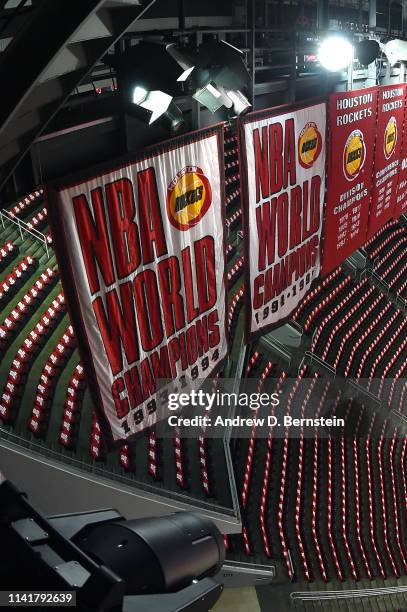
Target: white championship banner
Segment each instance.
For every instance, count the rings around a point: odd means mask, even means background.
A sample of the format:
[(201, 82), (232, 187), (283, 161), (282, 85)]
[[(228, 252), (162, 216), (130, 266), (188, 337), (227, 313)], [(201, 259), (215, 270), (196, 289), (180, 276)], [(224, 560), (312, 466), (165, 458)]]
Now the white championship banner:
[(246, 295), (246, 341), (252, 339), (259, 333), (282, 324), (291, 315), (320, 273), (321, 235), (325, 186), (325, 162), (326, 108), (325, 103), (315, 105), (272, 115), (270, 110), (249, 114), (241, 119), (239, 130), (243, 189)]
[(223, 128), (216, 126), (168, 142), (110, 170), (72, 184), (58, 186), (55, 192), (51, 188), (50, 219), (65, 293), (96, 406), (105, 417), (104, 424), (113, 441), (124, 440), (168, 416), (167, 398), (169, 393), (185, 391), (215, 372), (228, 352), (225, 334), (226, 298), (225, 290), (224, 221)]

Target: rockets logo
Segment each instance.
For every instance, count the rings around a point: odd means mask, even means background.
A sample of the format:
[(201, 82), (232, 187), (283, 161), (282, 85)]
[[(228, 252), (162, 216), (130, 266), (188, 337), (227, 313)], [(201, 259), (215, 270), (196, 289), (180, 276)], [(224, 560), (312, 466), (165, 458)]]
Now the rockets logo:
[(386, 128), (384, 132), (384, 141), (383, 143), (385, 159), (389, 159), (394, 151), (397, 140), (397, 125), (396, 120), (393, 115), (389, 120), (387, 124)]
[(187, 166), (177, 173), (168, 188), (167, 195), (167, 211), (170, 222), (178, 230), (185, 231), (196, 225), (201, 220), (208, 210), (212, 202), (212, 192), (208, 178), (205, 176), (201, 168), (194, 166)]
[(322, 138), (317, 126), (314, 122), (308, 122), (302, 130), (299, 136), (298, 143), (298, 150), (299, 162), (302, 167), (307, 169), (311, 167), (318, 158), (322, 148)]
[(363, 135), (361, 131), (357, 129), (351, 132), (345, 144), (343, 158), (343, 169), (345, 176), (348, 181), (354, 180), (359, 174), (363, 167), (366, 156), (366, 149)]

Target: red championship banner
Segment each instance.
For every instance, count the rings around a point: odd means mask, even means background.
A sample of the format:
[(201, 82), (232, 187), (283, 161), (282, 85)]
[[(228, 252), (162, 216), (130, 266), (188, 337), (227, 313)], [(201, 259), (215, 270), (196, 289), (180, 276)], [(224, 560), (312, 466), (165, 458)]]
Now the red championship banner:
[(368, 237), (372, 236), (386, 223), (392, 218), (395, 208), (402, 141), (406, 87), (404, 83), (383, 86), (378, 88), (378, 111), (376, 135), (375, 157), (372, 199), (370, 209), (368, 232)]
[(362, 90), (329, 95), (329, 140), (327, 188), (327, 199), (325, 213), (322, 270), (322, 275), (325, 275), (342, 263), (350, 254), (363, 245), (366, 239), (371, 195), (371, 180), (373, 171), (377, 100), (377, 87)]
[[(405, 102), (403, 121), (403, 130), (401, 150), (399, 156), (400, 163), (398, 169), (398, 181), (395, 206), (393, 212), (393, 218), (397, 220), (401, 215), (407, 213), (407, 129), (406, 125), (407, 113), (406, 99)], [(407, 87), (405, 84), (404, 87)]]
[(106, 430), (114, 441), (126, 439), (168, 416), (168, 394), (190, 389), (215, 372), (227, 353), (224, 235), (223, 127), (215, 126), (168, 142), (116, 167), (86, 178), (77, 183), (59, 186), (56, 191), (49, 190), (53, 200), (49, 208), (55, 245), (66, 298), (90, 382), (95, 406), (100, 410)]
[(246, 337), (247, 341), (266, 329), (280, 325), (288, 318), (308, 291), (312, 282), (320, 274), (320, 244), (325, 183), (325, 149), (326, 111), (325, 102), (303, 108), (294, 109), (278, 115), (272, 114), (268, 111), (247, 115), (240, 120), (240, 151), (241, 155), (244, 210), (245, 269), (246, 277)]

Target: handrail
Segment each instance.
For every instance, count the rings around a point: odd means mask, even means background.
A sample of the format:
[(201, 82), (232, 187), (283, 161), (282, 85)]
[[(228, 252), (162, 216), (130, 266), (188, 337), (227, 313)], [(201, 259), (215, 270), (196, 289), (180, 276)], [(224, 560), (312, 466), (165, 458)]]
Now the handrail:
[(362, 589), (333, 591), (322, 591), (294, 592), (290, 593), (290, 598), (294, 600), (309, 601), (317, 601), (341, 599), (365, 598), (370, 597), (377, 597), (385, 595), (391, 595), (399, 593), (407, 593), (407, 586), (399, 586), (397, 587), (384, 587), (373, 589)]
[(0, 446), (2, 442), (16, 445), (20, 448), (36, 453), (42, 457), (61, 464), (68, 469), (72, 469), (103, 478), (114, 484), (127, 486), (138, 491), (146, 496), (155, 496), (159, 495), (164, 501), (169, 500), (180, 504), (190, 504), (204, 511), (219, 515), (225, 519), (235, 519), (234, 509), (228, 507), (217, 503), (209, 503), (202, 499), (197, 498), (167, 489), (164, 491), (148, 483), (135, 478), (131, 478), (118, 472), (106, 470), (101, 466), (99, 467), (96, 463), (77, 458), (56, 450), (12, 432), (0, 424)]
[(368, 279), (372, 279), (374, 286), (375, 286), (390, 299), (390, 300), (398, 309), (407, 313), (407, 302), (402, 298), (394, 293), (392, 289), (388, 283), (381, 278), (373, 268), (367, 267), (365, 271), (366, 275)]
[(268, 349), (273, 351), (281, 357), (287, 363), (288, 367), (291, 367), (292, 361), (292, 355), (280, 341), (276, 338), (269, 334), (265, 335), (267, 336), (262, 336), (261, 341), (266, 344)]
[(305, 351), (303, 358), (300, 365), (300, 369), (305, 363), (305, 366), (308, 362), (310, 366), (315, 362), (321, 367), (325, 370), (327, 370), (335, 379), (336, 375), (336, 368), (327, 362), (311, 351)]
[(0, 212), (0, 216), (2, 224), (3, 229), (5, 228), (4, 223), (4, 219), (8, 220), (18, 226), (20, 234), (21, 240), (23, 240), (23, 230), (30, 234), (36, 239), (44, 243), (46, 251), (47, 257), (49, 260), (50, 254), (49, 256), (48, 244), (46, 236), (34, 228), (30, 228), (27, 223), (26, 223), (17, 217), (13, 217), (7, 210), (3, 209)]
[(392, 409), (391, 412), (395, 417), (404, 423), (407, 424), (407, 415), (405, 415), (401, 412), (395, 409)]

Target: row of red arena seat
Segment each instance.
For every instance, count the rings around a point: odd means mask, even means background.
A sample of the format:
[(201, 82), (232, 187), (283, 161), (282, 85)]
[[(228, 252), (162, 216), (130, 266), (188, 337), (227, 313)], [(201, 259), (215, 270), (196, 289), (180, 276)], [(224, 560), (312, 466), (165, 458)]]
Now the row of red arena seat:
[[(363, 279), (359, 284), (350, 287), (343, 298), (336, 304), (334, 308), (325, 308), (322, 310), (323, 318), (321, 322), (318, 326), (312, 340), (311, 351), (318, 353), (321, 345), (324, 345), (323, 338), (324, 340), (324, 334), (330, 334), (330, 324), (336, 315), (345, 312), (348, 304), (353, 298), (357, 299), (359, 292), (362, 296), (364, 295), (363, 291), (367, 289), (369, 285), (367, 279)], [(324, 310), (328, 310), (327, 314), (324, 314)]]
[(0, 284), (0, 307), (4, 307), (3, 304), (11, 298), (26, 281), (27, 278), (38, 265), (37, 259), (27, 255), (24, 259), (19, 262)]
[(385, 251), (383, 255), (375, 261), (374, 269), (376, 273), (382, 276), (382, 269), (387, 263), (391, 262), (392, 256), (396, 253), (398, 249), (402, 248), (405, 244), (407, 240), (407, 235), (402, 234), (397, 240), (390, 241), (391, 247)]
[(327, 276), (314, 288), (308, 292), (297, 308), (292, 315), (291, 320), (298, 321), (304, 309), (309, 308), (314, 301), (318, 301), (321, 293), (331, 282), (335, 280), (337, 276), (341, 273), (341, 267), (337, 268)]
[(83, 399), (86, 388), (86, 379), (84, 369), (80, 362), (75, 367), (68, 384), (61, 425), (58, 442), (66, 448), (71, 449), (75, 447), (78, 439), (79, 425), (82, 409)]
[(15, 244), (11, 242), (6, 242), (0, 249), (0, 270), (4, 269), (14, 257), (15, 257), (19, 250)]
[(242, 213), (241, 209), (239, 207), (232, 215), (226, 219), (226, 226), (228, 229), (232, 229), (235, 224), (241, 219)]
[(231, 269), (229, 271), (227, 275), (227, 280), (229, 287), (240, 277), (243, 272), (244, 260), (244, 256), (242, 255), (233, 265)]
[[(200, 469), (201, 483), (202, 489), (205, 495), (209, 497), (212, 493), (211, 489), (209, 473), (208, 443), (208, 439), (204, 435), (204, 431), (199, 435), (198, 440), (198, 446)], [(219, 381), (219, 376), (217, 373), (212, 382), (211, 392), (215, 394)], [(205, 411), (205, 414), (209, 416), (211, 411)]]
[(35, 190), (29, 194), (23, 199), (18, 202), (14, 207), (9, 210), (9, 214), (13, 217), (19, 217), (26, 213), (29, 208), (36, 204), (39, 199), (43, 196), (44, 192), (43, 188), (38, 188), (40, 189)]
[(238, 319), (239, 314), (242, 306), (243, 306), (244, 296), (244, 287), (240, 287), (234, 295), (231, 303), (228, 309), (228, 325), (229, 333), (233, 332), (236, 327)]
[(4, 350), (17, 331), (21, 329), (21, 325), (27, 320), (27, 317), (32, 315), (33, 310), (44, 296), (52, 287), (57, 277), (57, 275), (53, 269), (47, 268), (39, 277), (30, 289), (21, 299), (15, 307), (4, 320), (0, 327), (0, 353)]
[[(233, 147), (225, 150), (225, 158), (231, 157), (238, 156), (238, 147)], [(235, 142), (234, 140), (230, 142)], [(225, 143), (226, 145), (226, 140)]]
[(239, 203), (235, 201), (239, 198), (240, 198), (241, 192), (240, 188), (237, 188), (232, 191), (226, 195), (226, 200), (225, 198), (226, 206), (229, 206), (234, 203)]
[(106, 446), (99, 422), (96, 412), (93, 412), (92, 417), (91, 437), (90, 446), (90, 454), (94, 461), (104, 461), (106, 456)]
[[(49, 356), (43, 368), (38, 382), (36, 395), (34, 401), (34, 406), (29, 428), (34, 433), (41, 434), (41, 428), (37, 426), (36, 422), (43, 423), (47, 421), (48, 416), (48, 412), (54, 396), (55, 387), (59, 377), (60, 369), (65, 365), (76, 345), (75, 341), (75, 337), (72, 325), (69, 325), (65, 331)], [(49, 367), (53, 368), (53, 377), (49, 373)], [(40, 415), (34, 412), (36, 409), (40, 411)]]
[(61, 292), (54, 301), (52, 305), (47, 309), (19, 348), (12, 363), (11, 369), (0, 400), (0, 417), (4, 422), (13, 421), (25, 383), (25, 378), (27, 373), (31, 368), (36, 356), (57, 324), (65, 312), (64, 296)]
[(390, 244), (393, 244), (394, 240), (399, 237), (405, 235), (405, 230), (399, 223), (392, 222), (384, 227), (364, 246), (367, 252), (370, 260), (374, 261), (379, 254)]
[(304, 323), (303, 327), (306, 332), (310, 330), (319, 314), (329, 306), (341, 292), (345, 290), (347, 286), (351, 282), (351, 278), (349, 276), (345, 276), (323, 299), (319, 301), (309, 314), (306, 319)]
[(35, 214), (30, 220), (27, 224), (28, 228), (31, 229), (37, 229), (42, 228), (47, 222), (48, 218), (47, 207), (42, 207), (44, 208)]
[[(42, 370), (37, 387), (36, 394), (32, 411), (28, 426), (30, 431), (37, 436), (42, 437), (44, 436), (48, 428), (51, 407), (54, 397), (56, 386), (62, 369), (71, 355), (76, 345), (73, 329), (71, 325), (69, 325), (52, 352)], [(53, 376), (49, 376), (49, 368), (53, 368)]]
[[(119, 460), (120, 464), (125, 471), (129, 472), (133, 472), (135, 469), (135, 453), (131, 450), (129, 445), (125, 444), (120, 449)], [(133, 450), (134, 445), (132, 445)]]

